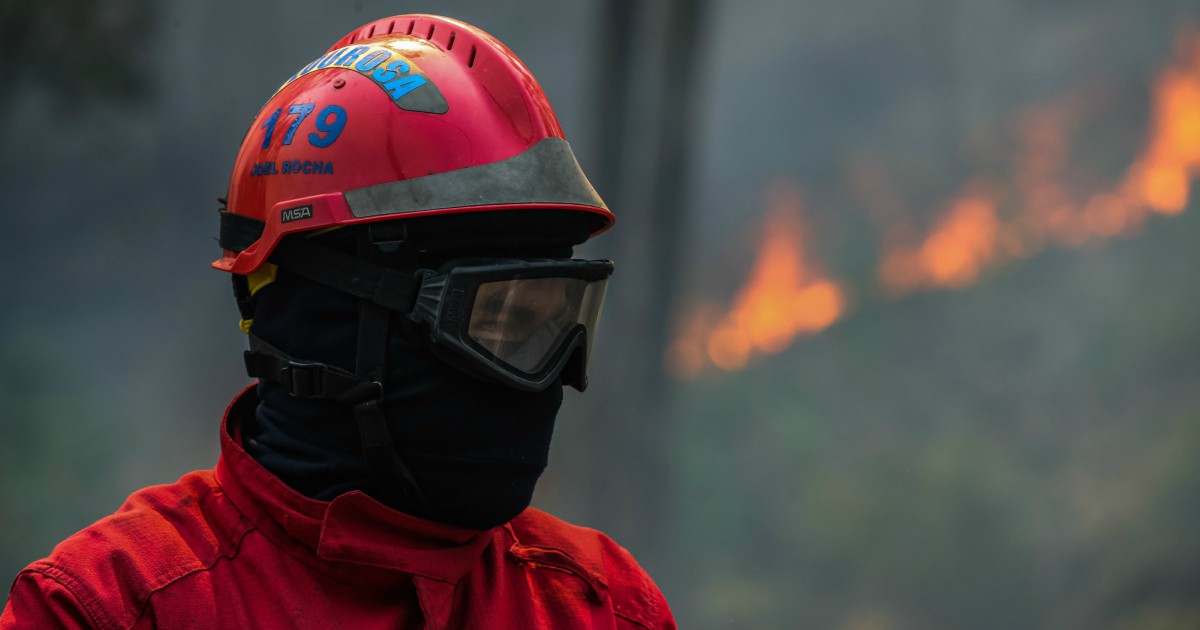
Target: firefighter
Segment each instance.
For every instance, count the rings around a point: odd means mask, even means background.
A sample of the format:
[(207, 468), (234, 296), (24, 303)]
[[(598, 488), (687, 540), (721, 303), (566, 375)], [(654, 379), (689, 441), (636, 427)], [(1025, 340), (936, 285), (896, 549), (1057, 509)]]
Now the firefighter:
[(257, 382), (234, 398), (223, 419), (217, 467), (134, 493), (117, 512), (73, 536), (17, 575), (0, 628), (670, 628), (675, 626), (662, 593), (628, 553), (600, 532), (570, 525), (528, 505), (545, 464), (563, 387), (586, 388), (587, 362), (612, 262), (572, 259), (573, 247), (610, 227), (615, 219), (581, 171), (544, 94), (525, 66), (497, 40), (473, 26), (435, 15), (405, 15), (369, 23), (349, 34), (285, 81), (258, 114), (242, 142), (220, 220), (221, 257), (212, 266), (230, 273), (249, 346), (244, 363)]

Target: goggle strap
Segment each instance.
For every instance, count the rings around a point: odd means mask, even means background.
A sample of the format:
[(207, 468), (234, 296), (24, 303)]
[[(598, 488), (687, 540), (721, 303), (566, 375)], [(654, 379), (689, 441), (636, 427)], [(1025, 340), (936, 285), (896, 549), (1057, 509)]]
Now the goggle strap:
[(268, 260), (290, 272), (310, 280), (395, 311), (408, 314), (412, 309), (421, 283), (412, 273), (380, 266), (304, 238), (286, 238), (278, 244)]

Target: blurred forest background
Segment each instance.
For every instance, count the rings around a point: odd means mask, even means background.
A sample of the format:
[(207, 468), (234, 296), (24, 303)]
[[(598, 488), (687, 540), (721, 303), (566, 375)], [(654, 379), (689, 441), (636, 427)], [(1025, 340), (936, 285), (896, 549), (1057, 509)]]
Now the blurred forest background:
[(836, 628), (844, 630), (1038, 628), (1161, 630), (1200, 627), (1200, 284), (1194, 277), (1200, 238), (1200, 7), (1193, 0), (853, 0), (679, 0), (493, 3), (489, 2), (47, 0), (0, 4), (0, 183), (6, 224), (0, 236), (0, 576), (11, 576), (66, 536), (114, 510), (130, 491), (214, 464), (218, 416), (246, 379), (228, 278), (206, 266), (216, 255), (216, 205), (246, 126), (277, 85), (351, 29), (386, 15), (432, 11), (475, 23), (511, 46), (540, 79), (584, 167), (619, 218), (618, 226), (580, 253), (618, 261), (588, 393), (569, 393), (536, 504), (575, 522), (603, 529), (634, 552), (660, 583), (683, 628)]

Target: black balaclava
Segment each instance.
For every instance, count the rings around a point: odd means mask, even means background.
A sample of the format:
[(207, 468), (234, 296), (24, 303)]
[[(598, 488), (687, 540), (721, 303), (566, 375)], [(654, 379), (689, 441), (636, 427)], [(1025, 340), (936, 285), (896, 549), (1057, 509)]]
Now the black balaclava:
[[(327, 501), (347, 491), (359, 489), (396, 509), (412, 515), (462, 527), (486, 529), (509, 521), (529, 505), (536, 481), (547, 464), (554, 420), (562, 400), (562, 385), (557, 381), (541, 392), (530, 393), (470, 376), (437, 358), (427, 344), (428, 331), (395, 312), (391, 315), (382, 407), (395, 447), (428, 501), (428, 508), (378, 485), (371, 476), (351, 407), (330, 399), (296, 398), (280, 385), (264, 380), (257, 386), (261, 401), (254, 420), (242, 431), (247, 451), (288, 485), (309, 497)], [(359, 320), (359, 299), (279, 269), (276, 280), (257, 292), (252, 333), (298, 360), (322, 362), (349, 370), (354, 370)], [(570, 246), (487, 253), (492, 255), (570, 258)], [(461, 256), (461, 252), (444, 252), (437, 256), (423, 255), (420, 267), (436, 267), (442, 260)]]

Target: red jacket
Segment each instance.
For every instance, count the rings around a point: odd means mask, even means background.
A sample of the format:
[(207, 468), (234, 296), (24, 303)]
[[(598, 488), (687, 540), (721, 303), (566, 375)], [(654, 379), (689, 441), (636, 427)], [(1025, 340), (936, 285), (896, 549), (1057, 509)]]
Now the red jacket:
[(349, 492), (328, 503), (306, 498), (285, 485), (241, 449), (238, 420), (253, 412), (257, 401), (251, 388), (232, 402), (221, 431), (222, 454), (215, 470), (192, 472), (173, 484), (148, 488), (133, 494), (117, 512), (67, 539), (46, 559), (35, 562), (17, 576), (0, 619), (0, 630), (56, 628), (320, 629), (475, 628), (674, 628), (673, 618), (661, 593), (628, 552), (598, 531), (573, 526), (531, 507), (507, 525), (480, 532), (417, 519), (388, 508), (360, 492)]

